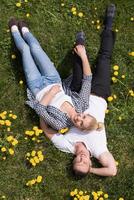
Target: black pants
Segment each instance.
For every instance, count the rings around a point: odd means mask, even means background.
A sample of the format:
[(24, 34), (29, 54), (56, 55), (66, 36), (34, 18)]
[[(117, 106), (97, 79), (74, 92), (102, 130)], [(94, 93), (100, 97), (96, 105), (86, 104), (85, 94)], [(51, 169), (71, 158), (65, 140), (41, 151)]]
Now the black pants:
[[(115, 40), (115, 34), (113, 31), (104, 29), (101, 35), (101, 43), (100, 48), (97, 59), (96, 58), (96, 63), (95, 67), (93, 71), (92, 84), (91, 89), (91, 93), (104, 98), (105, 99), (107, 99), (108, 95), (109, 97), (111, 93), (110, 84), (111, 86), (111, 71), (110, 62), (112, 54), (112, 52)], [(82, 67), (82, 63), (80, 58), (75, 52), (74, 54), (74, 62), (75, 60), (73, 71), (73, 77), (71, 85), (71, 90), (74, 91), (78, 92), (80, 90), (82, 81), (83, 72)]]

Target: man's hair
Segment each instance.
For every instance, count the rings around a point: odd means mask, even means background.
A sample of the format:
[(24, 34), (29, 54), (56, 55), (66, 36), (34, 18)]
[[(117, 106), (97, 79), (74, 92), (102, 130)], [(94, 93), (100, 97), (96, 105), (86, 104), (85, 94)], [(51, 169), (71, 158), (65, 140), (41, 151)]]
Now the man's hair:
[(88, 170), (87, 172), (83, 172), (77, 169), (74, 169), (73, 167), (73, 171), (74, 175), (78, 178), (76, 179), (81, 179), (87, 176), (88, 174)]

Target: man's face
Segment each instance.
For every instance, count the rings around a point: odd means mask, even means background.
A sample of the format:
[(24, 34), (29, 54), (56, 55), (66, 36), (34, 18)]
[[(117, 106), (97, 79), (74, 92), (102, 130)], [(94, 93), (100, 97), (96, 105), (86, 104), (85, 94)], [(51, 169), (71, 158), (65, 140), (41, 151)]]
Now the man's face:
[(73, 161), (73, 167), (74, 171), (76, 170), (87, 173), (89, 170), (91, 165), (91, 161), (89, 151), (88, 151), (83, 143), (77, 143), (76, 146), (76, 156)]

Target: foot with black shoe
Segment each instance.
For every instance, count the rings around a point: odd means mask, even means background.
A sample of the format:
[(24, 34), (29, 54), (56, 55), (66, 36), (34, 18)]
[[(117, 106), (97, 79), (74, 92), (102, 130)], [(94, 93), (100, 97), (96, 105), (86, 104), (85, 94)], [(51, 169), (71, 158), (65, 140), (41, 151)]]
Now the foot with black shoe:
[(115, 12), (116, 8), (114, 4), (111, 4), (107, 7), (106, 12), (105, 19), (104, 26), (105, 24), (105, 29), (107, 29), (111, 30), (112, 28), (113, 21), (115, 14)]
[(8, 23), (8, 25), (11, 31), (12, 31), (15, 30), (13, 31), (18, 30), (18, 22), (15, 18), (11, 18)]
[(80, 45), (85, 45), (85, 34), (82, 30), (80, 33), (79, 31), (76, 35), (76, 39), (75, 46)]
[(23, 20), (19, 20), (18, 25), (20, 32), (23, 34), (27, 32), (29, 32), (29, 31), (27, 23)]

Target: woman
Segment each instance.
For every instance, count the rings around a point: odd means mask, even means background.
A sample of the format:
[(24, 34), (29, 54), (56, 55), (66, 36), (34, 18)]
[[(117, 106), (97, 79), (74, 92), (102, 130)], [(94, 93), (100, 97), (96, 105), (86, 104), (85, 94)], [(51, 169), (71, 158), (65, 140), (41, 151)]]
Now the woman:
[[(71, 87), (66, 87), (66, 84), (62, 87), (61, 79), (56, 69), (53, 64), (45, 53), (36, 39), (30, 32), (25, 22), (21, 21), (18, 21), (14, 18), (9, 21), (9, 26), (16, 45), (22, 55), (23, 67), (28, 87), (28, 99), (27, 104), (36, 111), (37, 114), (44, 119), (44, 121), (54, 129), (59, 130), (63, 128), (69, 127), (73, 125), (81, 129), (91, 129), (96, 127), (96, 120), (91, 116), (83, 113), (88, 107), (89, 97), (91, 86), (91, 82), (92, 76), (89, 62), (87, 57), (86, 52), (84, 45), (78, 44), (74, 49), (74, 50), (81, 60), (83, 69), (83, 76), (81, 89), (78, 93), (71, 91)], [(20, 35), (19, 29), (21, 31)]]

